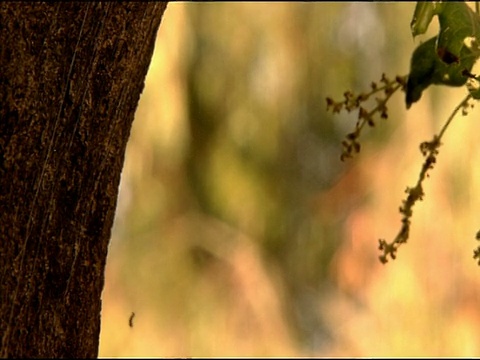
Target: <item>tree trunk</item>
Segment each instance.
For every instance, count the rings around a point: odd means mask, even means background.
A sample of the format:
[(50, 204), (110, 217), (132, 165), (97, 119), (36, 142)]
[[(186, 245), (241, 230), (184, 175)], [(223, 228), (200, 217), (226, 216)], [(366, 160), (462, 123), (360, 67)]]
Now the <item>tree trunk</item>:
[(102, 291), (107, 250), (112, 226), (125, 150), (136, 108), (153, 51), (156, 35), (166, 3), (82, 2), (0, 3), (0, 282), (0, 357), (96, 357), (98, 353)]

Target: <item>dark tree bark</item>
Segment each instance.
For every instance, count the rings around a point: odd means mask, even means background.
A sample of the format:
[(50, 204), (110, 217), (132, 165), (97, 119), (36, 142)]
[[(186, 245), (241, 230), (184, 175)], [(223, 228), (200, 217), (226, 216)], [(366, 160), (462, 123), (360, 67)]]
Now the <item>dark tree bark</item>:
[(97, 357), (100, 328), (101, 296), (104, 282), (104, 270), (125, 150), (136, 108), (153, 51), (156, 35), (166, 3), (83, 2), (15, 3), (1, 2), (0, 7), (0, 323), (0, 357)]

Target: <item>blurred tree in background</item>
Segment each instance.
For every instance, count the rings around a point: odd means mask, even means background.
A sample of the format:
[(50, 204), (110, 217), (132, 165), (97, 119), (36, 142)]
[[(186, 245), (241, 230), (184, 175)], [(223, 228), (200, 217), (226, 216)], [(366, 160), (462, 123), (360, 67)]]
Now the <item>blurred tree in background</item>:
[[(395, 234), (399, 222), (398, 205), (406, 186), (416, 178), (421, 156), (417, 145), (431, 136), (465, 90), (432, 88), (424, 94), (425, 100), (406, 111), (402, 93), (390, 102), (390, 118), (365, 135), (361, 154), (354, 160), (340, 163), (341, 141), (354, 125), (356, 114), (343, 114), (335, 119), (326, 112), (325, 98), (330, 95), (340, 96), (347, 89), (365, 89), (384, 74), (405, 76), (414, 46), (409, 27), (415, 3), (170, 3), (165, 15), (127, 152), (113, 237), (111, 242), (104, 295), (100, 356), (479, 356), (478, 270), (465, 243), (478, 228), (478, 171), (471, 165), (480, 158), (473, 129), (475, 112), (460, 121), (448, 137), (438, 167), (425, 187), (429, 201), (417, 206), (411, 238), (415, 245), (402, 249), (402, 258), (384, 267), (378, 261), (377, 238)], [(133, 311), (136, 315), (130, 328), (128, 318)]]

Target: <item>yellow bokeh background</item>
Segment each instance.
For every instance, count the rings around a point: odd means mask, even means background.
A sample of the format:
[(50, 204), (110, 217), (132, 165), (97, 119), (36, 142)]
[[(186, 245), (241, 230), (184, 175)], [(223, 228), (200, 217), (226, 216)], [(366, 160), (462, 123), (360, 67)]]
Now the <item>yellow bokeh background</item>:
[[(364, 91), (384, 73), (390, 77), (408, 74), (410, 53), (427, 35), (412, 40), (409, 27), (415, 3), (343, 2), (222, 3), (170, 2), (159, 30), (154, 54), (129, 140), (107, 265), (103, 300), (100, 357), (345, 356), (349, 357), (480, 356), (480, 270), (472, 256), (480, 220), (480, 164), (478, 108), (471, 109), (468, 116), (457, 116), (445, 135), (436, 166), (424, 184), (425, 199), (415, 205), (409, 242), (399, 248), (398, 258), (383, 266), (378, 260), (378, 238), (390, 240), (399, 232), (401, 215), (398, 210), (406, 187), (415, 185), (423, 160), (418, 144), (433, 137), (465, 94), (466, 88), (430, 87), (407, 112), (403, 93), (395, 94), (389, 103), (389, 117), (361, 136), (361, 153), (349, 161), (340, 162), (341, 140), (354, 128), (356, 114), (326, 112), (326, 96), (341, 99), (345, 90)], [(429, 35), (439, 26), (433, 21)]]

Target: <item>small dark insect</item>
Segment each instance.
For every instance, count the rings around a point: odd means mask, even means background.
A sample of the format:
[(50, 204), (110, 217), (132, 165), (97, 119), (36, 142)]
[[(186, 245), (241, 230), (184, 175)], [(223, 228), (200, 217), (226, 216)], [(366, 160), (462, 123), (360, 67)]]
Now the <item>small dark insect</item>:
[(132, 312), (129, 318), (129, 325), (132, 329), (133, 327), (133, 320), (135, 316), (135, 314), (136, 313)]

